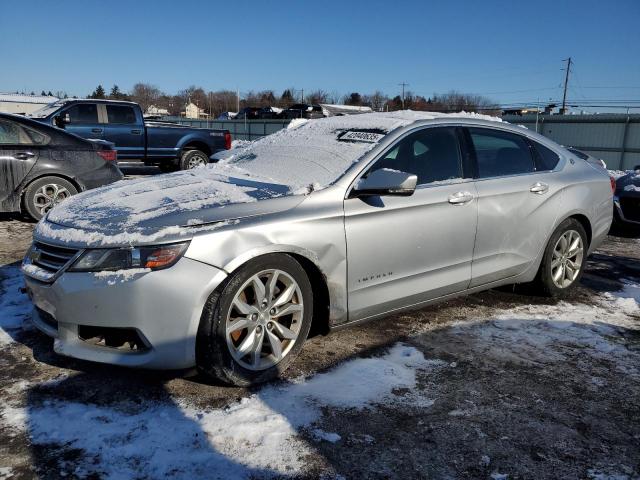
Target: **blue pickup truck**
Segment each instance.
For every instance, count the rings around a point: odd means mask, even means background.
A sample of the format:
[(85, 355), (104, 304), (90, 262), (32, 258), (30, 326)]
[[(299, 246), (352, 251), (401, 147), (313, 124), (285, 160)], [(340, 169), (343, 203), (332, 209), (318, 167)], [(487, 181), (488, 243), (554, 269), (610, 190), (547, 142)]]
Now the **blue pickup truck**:
[(172, 123), (154, 122), (145, 121), (140, 107), (137, 103), (123, 101), (82, 99), (68, 99), (53, 103), (31, 114), (32, 119), (61, 128), (87, 139), (101, 139), (114, 143), (117, 151), (119, 161), (138, 160), (148, 165), (157, 165), (164, 171), (179, 169), (188, 169), (207, 164), (211, 155), (231, 147), (231, 136), (229, 131), (190, 127)]

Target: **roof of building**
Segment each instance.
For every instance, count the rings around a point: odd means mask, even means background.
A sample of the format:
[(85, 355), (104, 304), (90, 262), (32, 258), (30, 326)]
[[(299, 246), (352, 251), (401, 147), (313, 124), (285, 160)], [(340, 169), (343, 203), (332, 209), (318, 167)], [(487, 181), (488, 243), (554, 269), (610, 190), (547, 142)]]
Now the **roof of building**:
[(0, 93), (0, 102), (30, 103), (42, 104), (46, 104), (54, 102), (59, 100), (56, 96), (48, 96), (20, 94), (6, 93)]

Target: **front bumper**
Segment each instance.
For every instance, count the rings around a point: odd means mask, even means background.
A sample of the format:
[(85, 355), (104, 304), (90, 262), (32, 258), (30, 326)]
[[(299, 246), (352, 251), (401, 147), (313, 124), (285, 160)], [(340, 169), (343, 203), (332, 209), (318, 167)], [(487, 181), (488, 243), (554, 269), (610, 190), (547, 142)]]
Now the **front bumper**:
[[(176, 265), (164, 270), (143, 272), (127, 275), (105, 273), (65, 272), (51, 284), (44, 283), (25, 275), (25, 280), (27, 291), (36, 308), (33, 317), (34, 323), (41, 331), (55, 338), (54, 349), (59, 354), (81, 359), (124, 366), (160, 369), (176, 369), (189, 368), (195, 365), (195, 347), (197, 331), (203, 307), (209, 295), (227, 277), (225, 272), (212, 266), (184, 257)], [(133, 330), (144, 340), (146, 348), (135, 351), (93, 344), (81, 338), (80, 329), (88, 330), (92, 327)]]

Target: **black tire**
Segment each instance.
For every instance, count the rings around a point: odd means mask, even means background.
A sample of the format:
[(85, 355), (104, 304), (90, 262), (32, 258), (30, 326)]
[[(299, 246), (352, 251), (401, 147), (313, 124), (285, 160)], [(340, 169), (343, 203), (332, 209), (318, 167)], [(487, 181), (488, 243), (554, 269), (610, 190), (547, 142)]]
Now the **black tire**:
[(209, 162), (209, 156), (205, 153), (200, 150), (187, 150), (181, 155), (180, 164), (180, 170), (186, 170), (191, 169), (201, 165), (207, 165)]
[[(261, 383), (277, 378), (291, 363), (301, 350), (310, 330), (313, 312), (313, 294), (311, 284), (305, 271), (293, 257), (285, 254), (268, 254), (252, 260), (231, 274), (221, 287), (211, 294), (206, 303), (201, 317), (196, 345), (197, 368), (207, 377), (227, 384), (244, 387)], [(251, 370), (244, 367), (234, 359), (229, 350), (226, 339), (225, 324), (227, 316), (236, 293), (252, 276), (266, 269), (276, 269), (284, 271), (298, 283), (304, 304), (302, 323), (298, 337), (286, 356), (272, 367), (262, 370)]]
[(23, 209), (33, 220), (40, 220), (42, 217), (53, 205), (48, 208), (42, 205), (42, 189), (49, 185), (54, 185), (60, 189), (60, 193), (57, 198), (56, 204), (64, 200), (60, 198), (64, 192), (68, 192), (67, 198), (78, 193), (76, 187), (69, 181), (63, 178), (55, 176), (45, 176), (37, 179), (30, 183), (24, 191), (23, 198)]
[[(543, 295), (551, 297), (563, 297), (567, 295), (578, 285), (583, 274), (586, 263), (588, 244), (586, 231), (581, 223), (572, 217), (563, 221), (557, 228), (552, 235), (545, 249), (544, 255), (535, 280), (532, 285)], [(552, 277), (552, 265), (554, 249), (558, 241), (563, 234), (572, 230), (578, 233), (582, 239), (583, 251), (583, 257), (578, 274), (570, 285), (562, 288), (556, 285)]]

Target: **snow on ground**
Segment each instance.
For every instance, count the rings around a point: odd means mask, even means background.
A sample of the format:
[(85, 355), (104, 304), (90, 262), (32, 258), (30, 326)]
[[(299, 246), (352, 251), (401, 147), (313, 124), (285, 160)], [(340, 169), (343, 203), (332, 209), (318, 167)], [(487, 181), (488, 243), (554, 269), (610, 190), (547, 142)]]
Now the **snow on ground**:
[[(341, 435), (322, 426), (323, 409), (352, 411), (377, 409), (379, 405), (427, 409), (439, 401), (431, 391), (418, 388), (417, 377), (433, 376), (457, 366), (438, 359), (429, 359), (411, 345), (399, 343), (380, 356), (350, 360), (325, 373), (264, 387), (252, 395), (223, 408), (202, 408), (180, 401), (146, 401), (111, 406), (55, 400), (25, 406), (13, 400), (4, 402), (0, 408), (0, 423), (13, 428), (14, 435), (24, 431), (35, 445), (55, 444), (82, 451), (82, 457), (69, 465), (69, 474), (80, 476), (98, 475), (102, 478), (232, 478), (265, 477), (303, 473), (313, 449), (307, 438), (320, 442), (337, 443), (342, 441)], [(596, 295), (595, 304), (560, 302), (554, 305), (524, 305), (508, 310), (498, 310), (488, 318), (460, 321), (451, 326), (454, 335), (472, 339), (480, 355), (483, 349), (507, 361), (538, 363), (563, 362), (573, 351), (613, 362), (619, 373), (636, 377), (640, 375), (637, 355), (620, 342), (627, 330), (640, 331), (640, 285), (626, 282), (622, 290)], [(20, 293), (21, 279), (17, 267), (6, 267), (0, 288), (0, 331), (6, 348), (13, 348), (7, 343), (29, 317), (30, 305), (25, 295)], [(47, 384), (16, 384), (14, 389), (52, 388), (63, 379)], [(451, 410), (449, 416), (467, 416), (466, 410)], [(591, 478), (612, 478), (594, 470)], [(506, 478), (502, 472), (494, 471), (491, 478)], [(397, 389), (406, 389), (409, 393), (397, 396)]]
[(52, 401), (25, 409), (6, 404), (0, 407), (0, 417), (17, 432), (26, 430), (33, 444), (62, 443), (66, 448), (82, 449), (85, 459), (73, 472), (80, 477), (98, 473), (103, 478), (161, 478), (169, 476), (195, 478), (246, 478), (251, 475), (266, 476), (304, 471), (304, 457), (312, 452), (298, 434), (308, 429), (312, 437), (334, 443), (340, 440), (340, 435), (312, 427), (321, 416), (322, 407), (349, 409), (368, 409), (380, 404), (411, 401), (408, 397), (396, 397), (392, 391), (398, 388), (415, 389), (417, 372), (430, 372), (447, 366), (445, 362), (425, 359), (422, 353), (410, 346), (397, 344), (380, 357), (351, 360), (329, 372), (290, 383), (264, 387), (257, 393), (225, 408), (208, 410), (164, 402), (145, 402), (140, 405), (126, 405), (116, 408), (70, 402)]

